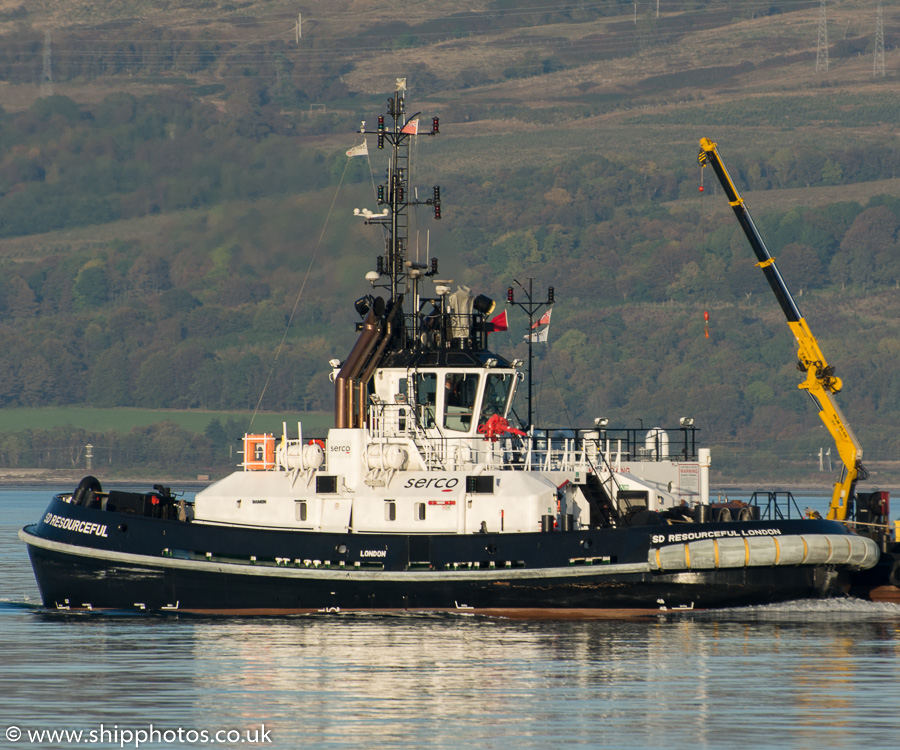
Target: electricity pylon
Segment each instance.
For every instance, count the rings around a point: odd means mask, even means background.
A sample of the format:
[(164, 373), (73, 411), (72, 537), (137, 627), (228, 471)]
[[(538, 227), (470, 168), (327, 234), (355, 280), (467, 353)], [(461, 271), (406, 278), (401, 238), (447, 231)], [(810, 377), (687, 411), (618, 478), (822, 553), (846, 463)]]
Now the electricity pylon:
[(816, 71), (827, 71), (829, 66), (828, 51), (827, 25), (826, 8), (826, 0), (821, 0), (819, 15), (818, 42), (817, 48)]

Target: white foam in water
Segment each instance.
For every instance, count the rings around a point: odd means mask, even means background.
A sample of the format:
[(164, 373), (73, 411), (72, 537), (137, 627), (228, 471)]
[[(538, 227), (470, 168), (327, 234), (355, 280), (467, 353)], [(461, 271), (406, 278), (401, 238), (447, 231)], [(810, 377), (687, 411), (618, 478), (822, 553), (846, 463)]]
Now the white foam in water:
[(886, 619), (900, 618), (900, 604), (889, 602), (875, 602), (852, 598), (836, 598), (816, 600), (798, 600), (779, 603), (709, 611), (704, 615), (717, 619), (771, 619), (786, 620), (791, 619), (817, 621)]

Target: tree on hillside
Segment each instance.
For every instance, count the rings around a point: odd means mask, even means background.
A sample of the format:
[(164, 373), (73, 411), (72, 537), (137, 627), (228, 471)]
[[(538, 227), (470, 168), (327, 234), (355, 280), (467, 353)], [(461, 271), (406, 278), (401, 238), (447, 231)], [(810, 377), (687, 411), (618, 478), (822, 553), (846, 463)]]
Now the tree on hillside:
[(88, 402), (93, 406), (102, 407), (127, 406), (133, 404), (128, 367), (127, 350), (123, 344), (119, 343), (104, 351), (97, 353), (95, 358), (90, 362), (90, 371), (86, 394)]
[(38, 309), (38, 303), (34, 292), (25, 280), (18, 276), (13, 276), (8, 280), (4, 296), (6, 308), (13, 319), (25, 319), (34, 317)]
[(828, 269), (821, 261), (815, 250), (810, 246), (798, 243), (790, 243), (782, 248), (778, 261), (781, 270), (790, 288), (800, 291), (807, 289), (820, 288), (828, 282)]
[(81, 309), (103, 305), (109, 300), (110, 287), (103, 260), (97, 258), (84, 265), (75, 278), (72, 292), (76, 307)]
[(54, 374), (45, 358), (39, 354), (28, 358), (23, 361), (20, 369), (21, 385), (21, 404), (28, 406), (42, 406), (57, 403), (55, 394), (56, 380)]
[(892, 284), (900, 280), (900, 258), (898, 258), (897, 233), (900, 224), (896, 215), (886, 206), (878, 206), (864, 210), (854, 221), (841, 242), (842, 256), (837, 256), (834, 261), (852, 282), (859, 284), (865, 289), (877, 284), (888, 282)]

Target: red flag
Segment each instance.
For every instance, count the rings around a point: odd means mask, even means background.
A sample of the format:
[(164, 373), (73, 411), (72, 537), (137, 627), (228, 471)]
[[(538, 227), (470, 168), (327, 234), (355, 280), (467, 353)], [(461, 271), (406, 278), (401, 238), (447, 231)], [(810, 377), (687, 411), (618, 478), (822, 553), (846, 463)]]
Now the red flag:
[(406, 123), (402, 129), (401, 133), (416, 135), (418, 134), (418, 125), (419, 121), (417, 118)]
[(503, 312), (491, 319), (492, 331), (504, 331), (508, 330), (508, 321), (507, 312), (505, 309)]
[(536, 322), (532, 325), (532, 329), (535, 329), (542, 325), (549, 325), (551, 317), (552, 307)]

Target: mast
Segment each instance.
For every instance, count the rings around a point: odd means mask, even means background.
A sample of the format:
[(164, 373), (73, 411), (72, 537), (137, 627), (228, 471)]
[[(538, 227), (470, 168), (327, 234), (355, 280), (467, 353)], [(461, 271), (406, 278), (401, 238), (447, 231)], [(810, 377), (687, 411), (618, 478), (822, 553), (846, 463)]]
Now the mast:
[[(379, 116), (376, 130), (366, 130), (364, 120), (358, 133), (376, 136), (378, 149), (391, 148), (386, 182), (377, 187), (377, 204), (384, 207), (380, 212), (356, 208), (354, 214), (364, 218), (366, 224), (380, 225), (385, 233), (385, 255), (377, 257), (376, 270), (365, 275), (371, 284), (390, 291), (387, 303), (380, 297), (366, 296), (356, 301), (355, 308), (364, 321), (356, 326), (360, 334), (354, 347), (335, 375), (335, 428), (362, 428), (366, 423), (367, 387), (374, 371), (392, 345), (398, 349), (408, 348), (418, 340), (422, 325), (419, 312), (419, 279), (424, 276), (433, 276), (437, 271), (437, 258), (432, 259), (430, 272), (425, 265), (407, 259), (408, 241), (408, 214), (410, 206), (429, 205), (433, 207), (435, 218), (440, 219), (440, 187), (433, 187), (433, 197), (427, 200), (409, 199), (409, 140), (418, 135), (418, 112), (407, 119), (404, 106), (405, 79), (397, 79), (397, 88), (387, 104), (388, 125), (384, 115)], [(405, 294), (411, 290), (413, 305), (412, 314), (406, 315), (403, 309)], [(430, 135), (439, 133), (439, 118), (433, 117)], [(369, 153), (364, 143), (364, 153)]]
[[(419, 111), (407, 117), (404, 96), (406, 85), (405, 79), (398, 79), (396, 91), (387, 102), (386, 115), (379, 115), (376, 130), (366, 130), (364, 121), (359, 132), (365, 135), (375, 135), (378, 149), (391, 148), (386, 182), (377, 186), (377, 204), (383, 207), (381, 214), (364, 209), (354, 212), (365, 217), (367, 224), (379, 224), (385, 229), (385, 255), (377, 258), (377, 271), (383, 281), (375, 285), (390, 290), (389, 305), (402, 305), (404, 294), (412, 288), (417, 289), (417, 280), (422, 276), (433, 276), (437, 271), (437, 259), (433, 258), (430, 265), (408, 260), (409, 208), (420, 205), (432, 206), (435, 220), (441, 218), (440, 186), (434, 186), (431, 199), (421, 200), (410, 195), (409, 187), (409, 148), (411, 139), (419, 135), (433, 136), (439, 134), (439, 118), (433, 116), (431, 132), (419, 133)], [(407, 332), (414, 340), (419, 332), (418, 310), (414, 310), (408, 322), (413, 329)]]
[(533, 427), (532, 392), (533, 384), (533, 343), (535, 332), (534, 316), (543, 306), (552, 306), (555, 300), (554, 287), (548, 287), (547, 300), (539, 302), (533, 299), (533, 278), (528, 277), (528, 290), (518, 280), (513, 279), (514, 283), (520, 287), (527, 298), (527, 303), (516, 302), (513, 287), (507, 287), (507, 302), (520, 308), (528, 314), (529, 328), (529, 333), (526, 337), (528, 345), (528, 372), (527, 381), (528, 385), (527, 396), (527, 423), (529, 429)]

